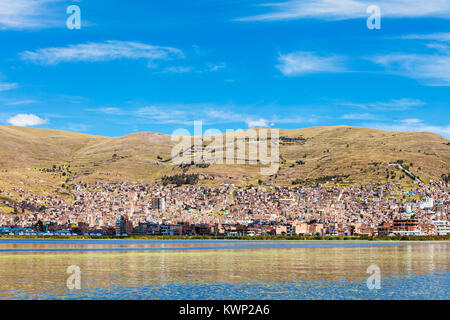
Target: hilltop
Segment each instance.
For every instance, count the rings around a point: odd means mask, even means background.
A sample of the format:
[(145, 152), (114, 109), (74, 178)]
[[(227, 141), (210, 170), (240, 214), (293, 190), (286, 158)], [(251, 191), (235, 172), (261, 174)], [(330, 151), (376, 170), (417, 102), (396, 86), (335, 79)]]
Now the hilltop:
[[(423, 132), (393, 132), (371, 129), (345, 126), (327, 127), (314, 127), (294, 130), (280, 129), (280, 169), (276, 174), (269, 176), (260, 175), (260, 166), (251, 164), (229, 165), (222, 164), (200, 165), (175, 165), (171, 160), (171, 150), (177, 142), (173, 142), (170, 135), (146, 132), (135, 133), (120, 137), (103, 137), (63, 131), (6, 126), (0, 126), (0, 189), (8, 190), (13, 187), (45, 192), (61, 191), (66, 187), (78, 181), (88, 182), (99, 181), (150, 182), (161, 181), (161, 177), (179, 174), (199, 174), (201, 184), (216, 184), (227, 182), (239, 184), (266, 183), (290, 185), (294, 183), (321, 182), (337, 182), (341, 183), (398, 181), (404, 183), (413, 181), (401, 168), (406, 169), (425, 183), (432, 181), (441, 181), (450, 177), (450, 141), (435, 134)], [(391, 163), (400, 163), (402, 167), (388, 165)], [(191, 149), (189, 153), (194, 154), (199, 151)]]

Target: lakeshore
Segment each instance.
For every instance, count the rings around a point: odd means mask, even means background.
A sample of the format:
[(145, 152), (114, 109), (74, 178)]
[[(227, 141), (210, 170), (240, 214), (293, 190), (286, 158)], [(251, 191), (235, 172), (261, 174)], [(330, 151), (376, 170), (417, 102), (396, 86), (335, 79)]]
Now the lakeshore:
[(48, 240), (55, 239), (59, 240), (63, 239), (72, 240), (124, 240), (182, 240), (206, 240), (261, 241), (386, 241), (390, 242), (397, 241), (419, 241), (436, 242), (434, 241), (445, 242), (450, 241), (450, 235), (436, 236), (378, 236), (374, 237), (366, 236), (152, 236), (134, 235), (124, 236), (104, 235), (100, 236), (82, 235), (0, 235), (0, 241), (3, 239), (44, 239)]

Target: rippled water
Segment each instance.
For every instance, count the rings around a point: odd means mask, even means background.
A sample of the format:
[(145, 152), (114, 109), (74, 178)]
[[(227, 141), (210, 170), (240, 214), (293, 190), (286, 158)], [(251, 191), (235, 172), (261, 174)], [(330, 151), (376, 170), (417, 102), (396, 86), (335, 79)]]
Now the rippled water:
[[(80, 240), (11, 240), (1, 239), (0, 244), (0, 299), (450, 299), (450, 243), (333, 241), (174, 241)], [(79, 266), (81, 271), (81, 290), (69, 290), (65, 284), (69, 276), (66, 271), (70, 265)], [(377, 265), (381, 270), (381, 290), (369, 290), (366, 283), (370, 275), (366, 272), (369, 265)]]

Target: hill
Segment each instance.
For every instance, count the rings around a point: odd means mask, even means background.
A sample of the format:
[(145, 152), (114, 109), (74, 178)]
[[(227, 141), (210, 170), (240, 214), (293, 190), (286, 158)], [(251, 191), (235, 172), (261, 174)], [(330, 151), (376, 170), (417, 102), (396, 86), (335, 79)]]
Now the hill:
[[(404, 183), (414, 181), (404, 172), (406, 170), (424, 182), (437, 181), (450, 178), (450, 141), (435, 134), (412, 132), (392, 132), (372, 129), (343, 126), (331, 127), (315, 127), (291, 130), (281, 129), (279, 135), (280, 156), (279, 171), (275, 174), (269, 176), (261, 175), (260, 164), (233, 164), (175, 165), (171, 159), (171, 151), (176, 144), (169, 135), (146, 132), (136, 133), (120, 137), (103, 137), (55, 130), (0, 126), (0, 189), (9, 190), (13, 187), (43, 192), (63, 192), (64, 187), (78, 181), (92, 182), (97, 181), (157, 182), (164, 176), (179, 174), (199, 174), (201, 184), (217, 184), (225, 182), (240, 184), (267, 182), (274, 184), (284, 184), (316, 182), (337, 182), (341, 183), (398, 181)], [(204, 142), (202, 147), (182, 151), (184, 155), (195, 154), (208, 148), (209, 142)], [(402, 167), (390, 165), (397, 162)]]

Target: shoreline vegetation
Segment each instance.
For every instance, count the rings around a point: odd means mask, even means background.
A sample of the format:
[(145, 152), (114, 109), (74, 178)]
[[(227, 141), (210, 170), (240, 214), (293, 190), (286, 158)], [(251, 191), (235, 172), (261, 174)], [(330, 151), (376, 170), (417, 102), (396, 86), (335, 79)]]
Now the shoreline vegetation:
[(43, 235), (39, 236), (35, 235), (0, 235), (0, 240), (5, 239), (50, 239), (83, 240), (247, 240), (259, 241), (263, 240), (280, 241), (293, 241), (306, 240), (329, 241), (344, 241), (349, 240), (372, 241), (450, 241), (450, 235), (434, 236), (359, 236), (284, 236), (147, 236), (137, 235), (123, 236), (105, 235), (101, 236), (79, 235)]

